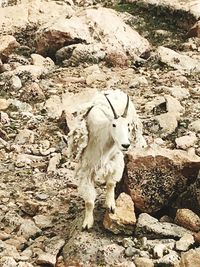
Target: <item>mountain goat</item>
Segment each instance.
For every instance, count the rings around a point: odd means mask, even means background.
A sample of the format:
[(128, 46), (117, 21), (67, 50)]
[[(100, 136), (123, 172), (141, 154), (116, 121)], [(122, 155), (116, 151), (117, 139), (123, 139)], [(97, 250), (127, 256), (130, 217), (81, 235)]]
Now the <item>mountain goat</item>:
[(127, 151), (130, 145), (132, 134), (132, 129), (135, 128), (136, 143), (142, 147), (146, 146), (146, 142), (142, 135), (142, 124), (137, 115), (133, 103), (130, 101), (129, 96), (120, 90), (109, 90), (96, 94), (91, 102), (81, 110), (78, 116), (79, 122), (75, 128), (71, 130), (68, 136), (68, 141), (69, 153), (74, 156), (78, 162), (76, 172), (76, 176), (79, 181), (79, 193), (85, 202), (85, 217), (83, 223), (83, 229), (88, 229), (92, 227), (94, 220), (93, 216), (94, 204), (96, 198), (95, 183), (98, 180), (103, 180), (106, 184), (106, 205), (109, 210), (114, 213), (115, 209), (115, 201), (114, 192), (116, 183), (119, 182), (122, 176), (124, 168), (124, 157), (123, 152)]

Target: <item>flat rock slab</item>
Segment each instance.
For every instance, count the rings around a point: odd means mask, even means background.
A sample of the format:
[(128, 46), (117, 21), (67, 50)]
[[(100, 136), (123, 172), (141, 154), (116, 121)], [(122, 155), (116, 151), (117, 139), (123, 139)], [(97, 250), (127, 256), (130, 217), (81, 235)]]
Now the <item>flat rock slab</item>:
[(181, 227), (171, 223), (163, 222), (159, 222), (158, 220), (151, 216), (145, 213), (143, 213), (139, 215), (138, 221), (136, 226), (135, 235), (140, 237), (145, 236), (149, 238), (173, 238), (177, 239), (182, 237), (186, 234), (191, 232)]

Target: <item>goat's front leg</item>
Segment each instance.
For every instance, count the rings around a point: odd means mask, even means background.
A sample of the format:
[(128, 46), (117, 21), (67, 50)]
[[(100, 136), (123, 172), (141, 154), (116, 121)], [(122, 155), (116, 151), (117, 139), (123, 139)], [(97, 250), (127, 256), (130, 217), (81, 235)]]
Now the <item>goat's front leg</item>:
[(79, 192), (80, 196), (84, 199), (85, 203), (85, 215), (82, 227), (84, 231), (85, 230), (89, 229), (93, 226), (94, 220), (93, 213), (95, 200), (96, 198), (96, 193), (94, 185), (94, 183), (90, 181), (87, 178), (82, 180), (79, 186)]
[(109, 211), (113, 213), (115, 212), (115, 189), (116, 183), (120, 181), (121, 180), (124, 168), (124, 161), (123, 154), (121, 153), (117, 153), (114, 159), (111, 163), (112, 163), (112, 171), (110, 175), (106, 177), (106, 203), (105, 203)]

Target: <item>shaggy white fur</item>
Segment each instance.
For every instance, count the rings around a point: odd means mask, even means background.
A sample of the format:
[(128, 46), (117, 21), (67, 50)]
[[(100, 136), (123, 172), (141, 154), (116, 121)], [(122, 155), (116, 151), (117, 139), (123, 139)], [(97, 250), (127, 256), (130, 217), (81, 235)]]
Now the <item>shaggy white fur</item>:
[(70, 131), (68, 140), (69, 152), (77, 162), (76, 176), (79, 181), (79, 192), (85, 203), (85, 218), (83, 224), (83, 228), (92, 228), (94, 220), (93, 215), (94, 203), (96, 198), (95, 181), (103, 179), (106, 183), (106, 204), (110, 211), (114, 212), (115, 208), (115, 204), (114, 191), (116, 183), (121, 179), (124, 168), (124, 157), (123, 152), (127, 150), (130, 145), (131, 138), (133, 137), (132, 131), (133, 127), (135, 131), (136, 142), (138, 146), (142, 147), (146, 146), (146, 142), (142, 135), (142, 124), (137, 115), (133, 104), (125, 93), (119, 90), (110, 90), (96, 94), (91, 102), (86, 104), (78, 113), (78, 121), (76, 127)]

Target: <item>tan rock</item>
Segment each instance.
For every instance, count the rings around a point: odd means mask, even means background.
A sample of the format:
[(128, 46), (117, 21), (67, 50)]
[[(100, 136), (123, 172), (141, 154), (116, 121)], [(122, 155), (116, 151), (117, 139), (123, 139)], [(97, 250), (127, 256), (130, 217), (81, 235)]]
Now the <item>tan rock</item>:
[(197, 232), (200, 230), (200, 217), (192, 211), (188, 209), (178, 209), (176, 214), (175, 221), (177, 224), (182, 226), (186, 228), (187, 229)]
[(175, 246), (178, 251), (187, 251), (192, 244), (194, 244), (194, 238), (192, 234), (186, 234), (178, 241), (177, 241)]
[(13, 36), (9, 35), (5, 35), (0, 37), (0, 56), (1, 58), (6, 57), (16, 48), (20, 46), (20, 45)]
[(176, 147), (179, 148), (184, 149), (188, 149), (189, 147), (193, 147), (198, 140), (198, 139), (195, 133), (190, 133), (190, 134), (183, 136), (180, 137), (175, 139)]
[(199, 267), (200, 265), (200, 249), (198, 248), (196, 249), (192, 249), (187, 252), (182, 254), (181, 257), (180, 264), (179, 262), (179, 267)]
[(52, 69), (55, 65), (52, 59), (48, 58), (50, 57), (45, 58), (42, 56), (38, 54), (31, 54), (32, 62), (33, 60), (33, 65), (34, 65), (47, 68), (48, 69)]
[(137, 257), (135, 257), (134, 262), (136, 266), (137, 267), (154, 267), (154, 264), (152, 260), (147, 258)]
[(8, 100), (1, 98), (0, 99), (0, 112), (2, 110), (6, 110), (9, 106), (10, 104)]
[(129, 234), (133, 233), (135, 227), (136, 221), (136, 219), (134, 211), (134, 204), (130, 196), (122, 192), (116, 201), (116, 207), (115, 212), (114, 214), (107, 212), (106, 212), (103, 223), (104, 227), (109, 230), (116, 234), (123, 232), (127, 234), (129, 233)]
[(195, 242), (198, 244), (200, 244), (200, 232), (196, 233), (193, 234)]

